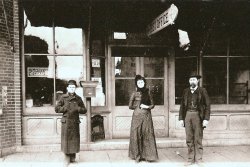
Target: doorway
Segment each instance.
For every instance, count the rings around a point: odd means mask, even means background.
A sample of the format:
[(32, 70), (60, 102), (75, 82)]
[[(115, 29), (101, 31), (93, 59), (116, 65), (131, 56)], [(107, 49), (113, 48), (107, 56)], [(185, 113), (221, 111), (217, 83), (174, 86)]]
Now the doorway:
[(113, 47), (108, 50), (111, 52), (112, 68), (112, 120), (112, 124), (113, 128), (112, 133), (113, 138), (128, 138), (130, 133), (130, 128), (132, 117), (133, 111), (128, 108), (128, 105), (130, 96), (135, 89), (135, 85), (134, 78), (136, 74), (140, 74), (146, 78), (147, 86), (152, 94), (155, 105), (155, 108), (151, 110), (152, 114), (155, 132), (156, 137), (168, 137), (168, 91), (167, 58), (166, 54), (167, 48), (143, 47)]

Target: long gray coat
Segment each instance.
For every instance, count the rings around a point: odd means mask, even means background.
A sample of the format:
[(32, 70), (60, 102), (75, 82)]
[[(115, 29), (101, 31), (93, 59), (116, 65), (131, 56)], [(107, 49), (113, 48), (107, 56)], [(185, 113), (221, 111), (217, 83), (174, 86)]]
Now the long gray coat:
[(63, 115), (61, 121), (62, 124), (61, 129), (61, 150), (66, 154), (70, 154), (79, 152), (80, 148), (80, 138), (79, 125), (80, 121), (79, 117), (79, 113), (84, 114), (87, 112), (87, 111), (81, 97), (75, 94), (74, 95), (64, 94), (59, 101), (55, 109), (56, 113), (63, 113)]

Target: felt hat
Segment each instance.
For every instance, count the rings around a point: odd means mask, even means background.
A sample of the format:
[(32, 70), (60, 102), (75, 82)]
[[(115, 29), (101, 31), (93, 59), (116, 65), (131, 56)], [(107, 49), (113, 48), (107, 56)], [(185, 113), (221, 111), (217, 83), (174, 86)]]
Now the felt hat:
[(202, 78), (200, 77), (202, 76), (197, 73), (198, 72), (192, 71), (189, 76), (189, 78), (196, 77), (198, 79)]
[(67, 84), (69, 85), (73, 85), (77, 86), (77, 85), (75, 80), (69, 80)]

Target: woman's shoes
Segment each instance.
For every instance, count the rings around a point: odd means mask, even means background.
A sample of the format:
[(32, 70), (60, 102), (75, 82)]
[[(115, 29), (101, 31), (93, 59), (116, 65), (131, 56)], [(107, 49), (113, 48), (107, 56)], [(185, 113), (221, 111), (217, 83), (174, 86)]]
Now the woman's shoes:
[(140, 156), (138, 156), (135, 160), (136, 163), (139, 163), (141, 160)]

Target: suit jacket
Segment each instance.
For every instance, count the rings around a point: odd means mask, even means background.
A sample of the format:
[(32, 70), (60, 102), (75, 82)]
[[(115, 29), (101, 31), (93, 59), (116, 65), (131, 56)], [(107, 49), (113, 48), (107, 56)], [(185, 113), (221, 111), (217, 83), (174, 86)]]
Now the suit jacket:
[[(198, 91), (198, 99), (197, 108), (201, 119), (204, 120), (209, 120), (210, 118), (210, 102), (208, 94), (205, 88), (198, 87), (196, 91)], [(186, 88), (183, 92), (182, 100), (180, 105), (179, 116), (179, 120), (185, 120), (187, 110), (188, 100), (188, 93), (190, 90), (190, 88)]]

